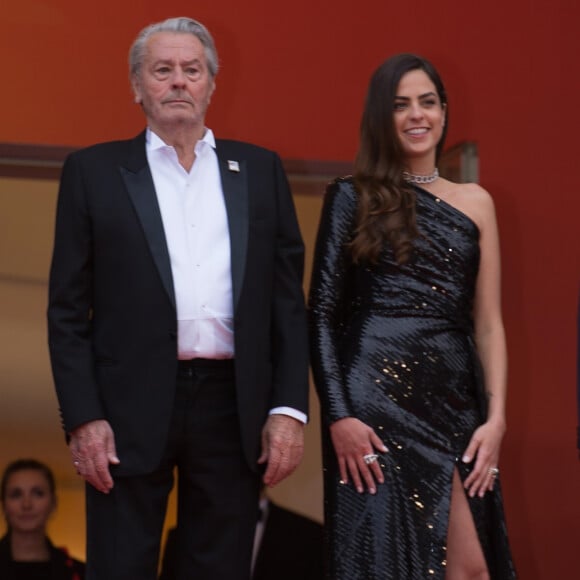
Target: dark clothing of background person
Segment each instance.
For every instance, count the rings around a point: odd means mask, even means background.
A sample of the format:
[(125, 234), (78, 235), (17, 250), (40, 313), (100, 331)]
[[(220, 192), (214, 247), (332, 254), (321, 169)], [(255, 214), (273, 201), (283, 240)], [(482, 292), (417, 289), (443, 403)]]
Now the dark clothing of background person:
[[(318, 522), (268, 501), (263, 532), (257, 551), (252, 580), (323, 580), (323, 526)], [(168, 533), (159, 580), (177, 580), (174, 564), (174, 554), (177, 530), (173, 528)]]
[(84, 563), (69, 556), (65, 549), (55, 547), (48, 538), (46, 539), (50, 553), (50, 562), (16, 562), (12, 559), (9, 536), (5, 535), (0, 541), (0, 580), (85, 580), (85, 567)]

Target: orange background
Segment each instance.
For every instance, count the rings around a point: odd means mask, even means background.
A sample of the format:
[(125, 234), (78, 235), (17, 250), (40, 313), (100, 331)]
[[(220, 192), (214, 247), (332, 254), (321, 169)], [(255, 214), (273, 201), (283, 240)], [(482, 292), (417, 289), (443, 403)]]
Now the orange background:
[(389, 3), (385, 0), (297, 0), (281, 3), (252, 0), (201, 0), (193, 4), (182, 0), (84, 3), (76, 0), (21, 0), (3, 5), (0, 40), (2, 58), (0, 104), (0, 142), (82, 146), (97, 141), (132, 136), (143, 128), (142, 114), (132, 101), (127, 77), (126, 54), (133, 36), (147, 23), (183, 13), (202, 20), (214, 34), (222, 62), (208, 122), (219, 137), (243, 138), (274, 149), (286, 158), (321, 160), (351, 160), (357, 147), (358, 122), (368, 78), (377, 65), (392, 52), (411, 51), (425, 55), (435, 63), (444, 78), (450, 98), (449, 145), (465, 140), (477, 141), (480, 155), (480, 180), (496, 201), (502, 236), (504, 308), (510, 355), (508, 431), (501, 463), (508, 521), (517, 566), (523, 580), (571, 578), (577, 571), (577, 551), (580, 523), (580, 465), (576, 449), (575, 328), (580, 258), (578, 185), (571, 182), (578, 165), (578, 54), (577, 25), (580, 15), (575, 0), (525, 0), (474, 2), (450, 0)]

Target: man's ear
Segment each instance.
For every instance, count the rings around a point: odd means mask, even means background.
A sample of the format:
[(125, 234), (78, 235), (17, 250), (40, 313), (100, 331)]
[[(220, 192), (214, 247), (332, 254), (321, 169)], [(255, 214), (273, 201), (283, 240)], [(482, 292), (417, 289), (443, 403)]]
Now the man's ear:
[(131, 79), (131, 84), (134, 95), (134, 102), (138, 104), (142, 103), (142, 98), (140, 89), (140, 85), (139, 80), (136, 75), (133, 75)]

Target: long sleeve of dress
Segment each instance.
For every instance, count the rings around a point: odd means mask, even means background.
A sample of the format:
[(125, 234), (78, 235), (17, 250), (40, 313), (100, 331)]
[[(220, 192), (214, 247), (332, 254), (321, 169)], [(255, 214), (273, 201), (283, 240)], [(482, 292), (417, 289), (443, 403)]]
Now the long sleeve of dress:
[(325, 421), (331, 423), (341, 418), (352, 415), (350, 404), (347, 398), (339, 354), (341, 337), (350, 306), (350, 288), (352, 273), (352, 263), (347, 245), (352, 239), (356, 215), (356, 194), (350, 180), (341, 178), (331, 182), (327, 188), (318, 231), (313, 268), (309, 301), (311, 361), (315, 383), (322, 407)]

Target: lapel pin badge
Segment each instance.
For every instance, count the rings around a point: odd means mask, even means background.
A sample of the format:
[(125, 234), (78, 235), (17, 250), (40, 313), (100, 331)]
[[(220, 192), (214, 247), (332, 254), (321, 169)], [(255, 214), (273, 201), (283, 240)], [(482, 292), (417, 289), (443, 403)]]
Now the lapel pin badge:
[(238, 161), (228, 160), (228, 169), (233, 172), (240, 172), (240, 167)]

